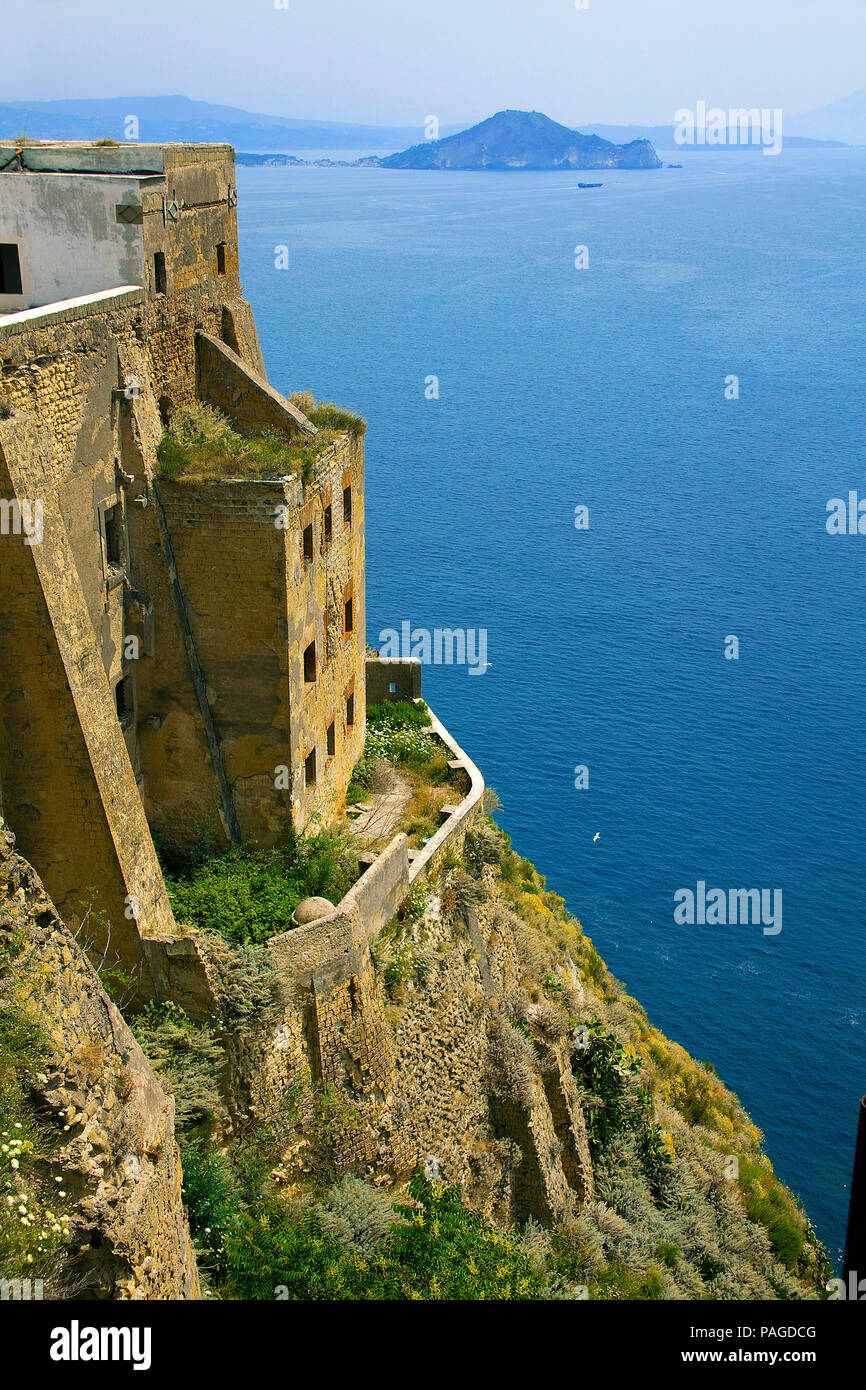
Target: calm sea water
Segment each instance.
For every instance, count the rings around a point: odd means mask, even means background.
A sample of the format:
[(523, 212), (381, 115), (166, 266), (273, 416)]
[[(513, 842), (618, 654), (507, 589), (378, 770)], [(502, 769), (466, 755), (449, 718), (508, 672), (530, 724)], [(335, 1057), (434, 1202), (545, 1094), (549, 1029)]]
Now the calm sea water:
[[(272, 381), (282, 391), (308, 388), (367, 416), (368, 641), (390, 626), (486, 628), (490, 669), (481, 677), (445, 665), (425, 670), (425, 695), (501, 795), (501, 822), (576, 913), (610, 965), (662, 1030), (717, 1067), (762, 1129), (779, 1174), (798, 1192), (835, 1257), (842, 1247), (859, 1095), (865, 1090), (863, 937), (866, 918), (863, 791), (866, 774), (866, 536), (830, 538), (825, 529), (827, 499), (866, 489), (866, 263), (864, 241), (866, 151), (682, 156), (683, 170), (599, 173), (603, 188), (579, 192), (571, 174), (457, 174), (315, 169), (239, 171), (242, 269)], [(676, 926), (673, 893), (702, 879), (710, 886), (782, 889), (783, 931), (773, 938), (756, 926)], [(590, 507), (589, 531), (574, 529), (576, 505)], [(589, 766), (589, 790), (574, 789), (575, 765)], [(739, 375), (740, 400), (724, 399), (727, 375)], [(290, 269), (273, 269), (277, 246), (290, 248)], [(724, 659), (726, 636), (739, 637), (739, 661)], [(575, 246), (588, 246), (589, 268), (574, 269)], [(425, 378), (439, 377), (439, 400), (425, 400)]]

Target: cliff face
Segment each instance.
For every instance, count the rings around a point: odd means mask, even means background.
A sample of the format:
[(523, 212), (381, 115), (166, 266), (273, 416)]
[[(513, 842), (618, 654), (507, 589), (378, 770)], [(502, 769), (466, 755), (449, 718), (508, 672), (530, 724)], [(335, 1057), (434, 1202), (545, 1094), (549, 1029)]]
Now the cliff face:
[(777, 1179), (761, 1147), (761, 1134), (709, 1065), (701, 1064), (651, 1026), (642, 1007), (609, 972), (581, 928), (528, 862), (515, 856), (491, 820), (483, 816), (468, 833), (459, 862), (441, 870), (419, 918), (394, 922), (373, 947), (395, 1062), (390, 1117), (416, 1161), (432, 1155), (443, 1182), (460, 1184), (467, 1200), (503, 1225), (535, 1231), (536, 1246), (557, 1269), (550, 1241), (559, 1248), (571, 1287), (580, 1283), (595, 1298), (816, 1298), (825, 1276), (825, 1255), (800, 1207)]
[[(183, 1299), (199, 1296), (175, 1139), (175, 1095), (191, 1223), (219, 1297), (271, 1298), (282, 1284), (297, 1297), (367, 1297), (384, 1279), (388, 1297), (436, 1297), (398, 1237), (396, 1266), (387, 1241), (413, 1171), (427, 1174), (427, 1197), (413, 1178), (412, 1199), (435, 1204), (456, 1191), (483, 1223), (479, 1239), (519, 1271), (526, 1293), (488, 1292), (484, 1297), (733, 1299), (817, 1298), (827, 1275), (825, 1255), (800, 1207), (774, 1175), (755, 1126), (713, 1072), (655, 1030), (542, 879), (483, 814), (372, 941), (356, 921), (328, 967), (285, 973), (278, 948), (293, 932), (251, 952), (237, 952), (205, 931), (193, 938), (206, 961), (217, 1015), (196, 1023), (171, 1001), (135, 1022), (157, 1075), (27, 865), (0, 833), (0, 1094), (4, 1139), (0, 1176), (48, 1240), (0, 1216), (0, 1276), (46, 1278), (48, 1297)], [(312, 1215), (328, 1235), (309, 1273), (302, 1254)], [(456, 1258), (446, 1246), (436, 1251), (444, 1271)], [(360, 1291), (347, 1293), (346, 1268)]]
[(411, 169), (493, 170), (521, 169), (536, 170), (617, 168), (649, 169), (662, 167), (649, 140), (637, 140), (625, 145), (616, 145), (597, 136), (586, 136), (557, 123), (541, 113), (508, 110), (499, 113), (457, 135), (415, 146), (381, 160), (381, 167)]
[[(333, 939), (315, 941), (316, 924), (278, 936), (245, 963), (203, 931), (197, 938), (214, 981), (220, 1019), (193, 1036), (171, 1016), (139, 1033), (186, 1116), (198, 1112), (182, 1135), (193, 1226), (222, 1297), (270, 1298), (279, 1284), (301, 1298), (376, 1297), (368, 1292), (349, 1292), (338, 1248), (323, 1256), (327, 1269), (307, 1267), (310, 1213), (341, 1212), (341, 1227), (362, 1228), (372, 1213), (387, 1233), (389, 1202), (403, 1200), (412, 1174), (422, 1170), (433, 1185), (426, 1201), (447, 1188), (484, 1219), (511, 1259), (524, 1259), (539, 1298), (804, 1299), (819, 1297), (827, 1273), (825, 1255), (802, 1210), (774, 1174), (755, 1126), (713, 1071), (657, 1031), (529, 861), (519, 859), (489, 816), (481, 814), (379, 932), (368, 933), (359, 919), (327, 918)], [(380, 1297), (434, 1297), (398, 1242), (397, 1274), (386, 1243), (369, 1266), (350, 1265), (355, 1288), (398, 1287)], [(213, 1082), (223, 1091), (202, 1131), (202, 1071), (187, 1071), (191, 1056), (214, 1056)], [(260, 1156), (255, 1179), (230, 1192), (254, 1147)], [(209, 1195), (215, 1185), (230, 1194), (221, 1227)], [(352, 1260), (370, 1255), (369, 1247), (348, 1244)], [(462, 1256), (439, 1249), (443, 1270)]]
[(174, 1132), (174, 1103), (159, 1084), (148, 1061), (71, 934), (61, 922), (36, 873), (14, 850), (14, 839), (0, 819), (0, 1128), (8, 1138), (0, 1160), (2, 1195), (17, 1198), (0, 1219), (0, 1278), (44, 1278), (46, 1296), (92, 1299), (184, 1299), (200, 1297), (195, 1259), (181, 1196), (181, 1172)]

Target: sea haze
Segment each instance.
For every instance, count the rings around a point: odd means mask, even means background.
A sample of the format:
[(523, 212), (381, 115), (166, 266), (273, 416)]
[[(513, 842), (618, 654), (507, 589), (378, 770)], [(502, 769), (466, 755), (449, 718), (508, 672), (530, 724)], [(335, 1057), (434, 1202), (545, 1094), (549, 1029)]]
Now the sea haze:
[[(862, 938), (866, 919), (863, 792), (866, 773), (866, 536), (829, 537), (825, 527), (827, 499), (866, 492), (864, 150), (680, 154), (683, 170), (526, 174), (297, 169), (238, 170), (242, 273), (274, 386), (284, 391), (306, 388), (365, 414), (367, 433), (368, 642), (389, 626), (486, 628), (490, 669), (481, 677), (444, 665), (424, 670), (425, 696), (502, 797), (502, 825), (568, 903), (613, 969), (661, 1029), (717, 1068), (760, 1126), (778, 1172), (800, 1195), (835, 1259), (843, 1242), (859, 1095), (865, 1090)], [(756, 926), (676, 926), (673, 893), (700, 880), (712, 887), (782, 889), (783, 931), (773, 938)], [(576, 505), (590, 507), (589, 531), (573, 527)], [(727, 375), (739, 375), (740, 400), (724, 399)], [(739, 661), (724, 660), (726, 636), (739, 637)], [(589, 766), (589, 790), (574, 789), (576, 765)], [(425, 378), (439, 377), (439, 400), (425, 400)], [(273, 268), (279, 245), (290, 248), (290, 269)], [(589, 268), (575, 269), (575, 246), (588, 246)], [(579, 178), (604, 185), (579, 192)]]

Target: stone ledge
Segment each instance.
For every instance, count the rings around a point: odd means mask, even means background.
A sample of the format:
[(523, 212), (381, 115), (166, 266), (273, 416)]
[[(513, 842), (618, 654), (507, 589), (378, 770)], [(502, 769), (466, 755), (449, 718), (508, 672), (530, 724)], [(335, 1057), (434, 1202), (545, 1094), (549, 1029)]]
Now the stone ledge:
[(130, 307), (144, 302), (145, 294), (143, 287), (133, 286), (123, 286), (112, 289), (7, 314), (0, 316), (0, 339), (11, 337), (31, 329), (63, 322), (69, 322), (104, 313), (109, 310)]

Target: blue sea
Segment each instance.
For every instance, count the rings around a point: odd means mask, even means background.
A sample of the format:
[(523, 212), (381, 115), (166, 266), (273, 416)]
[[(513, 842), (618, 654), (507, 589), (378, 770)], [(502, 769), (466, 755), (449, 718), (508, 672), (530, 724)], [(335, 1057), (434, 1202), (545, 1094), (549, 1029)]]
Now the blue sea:
[[(866, 1089), (863, 938), (866, 927), (866, 536), (827, 535), (827, 500), (866, 493), (866, 151), (683, 152), (683, 169), (570, 173), (426, 173), (364, 169), (239, 169), (241, 266), (273, 385), (286, 392), (306, 387), (367, 417), (367, 641), (391, 627), (486, 629), (490, 667), (482, 677), (445, 664), (424, 670), (425, 696), (501, 796), (501, 823), (566, 902), (654, 1023), (701, 1059), (711, 1059), (760, 1127), (779, 1175), (798, 1193), (835, 1259), (842, 1251), (859, 1097)], [(673, 894), (697, 886), (782, 890), (783, 931), (766, 936), (760, 925), (677, 925)], [(589, 507), (589, 529), (574, 528), (577, 506)], [(289, 269), (275, 270), (276, 247), (289, 248)], [(576, 766), (588, 767), (589, 788), (575, 789)], [(726, 638), (738, 637), (739, 659), (725, 659)], [(739, 378), (739, 399), (725, 399), (729, 377)], [(575, 268), (575, 247), (587, 247), (588, 267)]]

